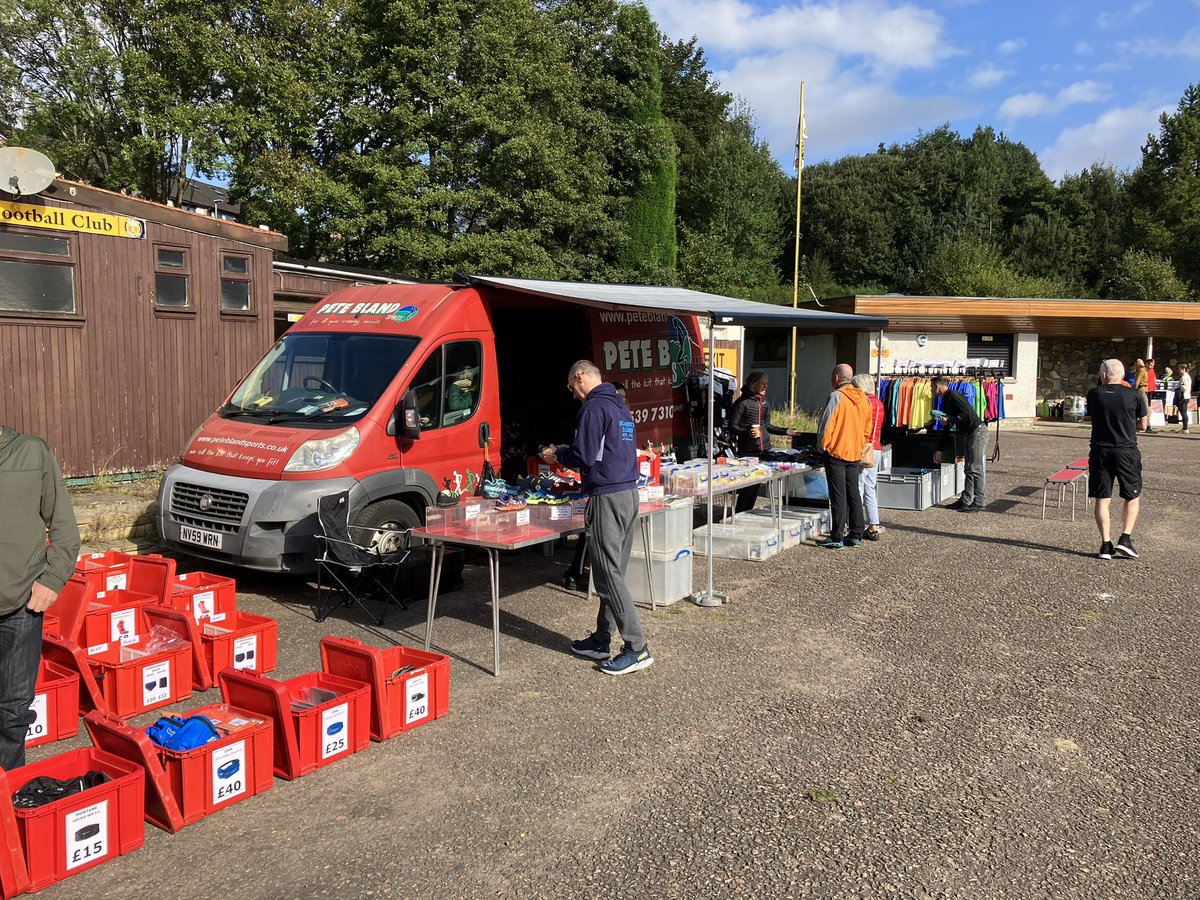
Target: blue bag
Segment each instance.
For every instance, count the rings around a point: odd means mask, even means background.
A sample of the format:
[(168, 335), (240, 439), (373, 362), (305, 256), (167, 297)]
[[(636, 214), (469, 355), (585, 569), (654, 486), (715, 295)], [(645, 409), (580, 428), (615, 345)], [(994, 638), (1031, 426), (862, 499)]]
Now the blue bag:
[(145, 729), (146, 734), (157, 745), (167, 750), (182, 751), (194, 749), (221, 738), (220, 732), (211, 720), (201, 714), (188, 717), (164, 716)]

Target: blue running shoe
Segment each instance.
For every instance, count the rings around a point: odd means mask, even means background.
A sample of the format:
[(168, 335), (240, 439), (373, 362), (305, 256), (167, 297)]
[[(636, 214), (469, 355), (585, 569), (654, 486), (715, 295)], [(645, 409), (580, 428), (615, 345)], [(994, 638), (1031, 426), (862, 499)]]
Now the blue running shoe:
[(611, 656), (611, 638), (605, 641), (601, 641), (593, 634), (583, 639), (571, 642), (571, 651), (578, 656), (608, 662)]
[(625, 675), (648, 667), (653, 664), (654, 660), (647, 645), (640, 651), (635, 652), (627, 646), (613, 659), (601, 662), (599, 668), (601, 672), (611, 675)]
[(845, 544), (840, 540), (834, 540), (829, 537), (818, 542), (816, 546), (823, 549), (839, 550), (844, 548)]

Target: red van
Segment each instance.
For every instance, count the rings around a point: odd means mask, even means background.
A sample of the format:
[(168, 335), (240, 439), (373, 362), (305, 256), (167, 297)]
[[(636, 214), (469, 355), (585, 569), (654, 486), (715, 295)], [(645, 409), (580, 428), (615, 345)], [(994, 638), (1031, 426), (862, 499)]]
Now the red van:
[(607, 379), (625, 383), (640, 442), (680, 443), (691, 439), (683, 390), (693, 362), (702, 360), (695, 317), (606, 311), (484, 286), (407, 284), (347, 288), (319, 302), (274, 345), (189, 441), (179, 462), (167, 471), (160, 492), (160, 532), (169, 546), (192, 555), (259, 570), (305, 572), (314, 569), (317, 498), (349, 489), (357, 524), (381, 529), (418, 525), (444, 485), (467, 489), (478, 477), (486, 458), (511, 481), (525, 473), (527, 456), (543, 444), (570, 440), (578, 405), (566, 389), (566, 370), (578, 358), (594, 359)]

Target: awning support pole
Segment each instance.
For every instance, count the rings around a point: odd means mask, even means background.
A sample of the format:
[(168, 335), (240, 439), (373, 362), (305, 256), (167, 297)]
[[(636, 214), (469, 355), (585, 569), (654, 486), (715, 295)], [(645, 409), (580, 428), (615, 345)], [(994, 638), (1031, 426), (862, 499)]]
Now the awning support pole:
[(713, 485), (715, 450), (714, 401), (715, 333), (715, 316), (709, 316), (709, 331), (707, 417), (708, 421), (707, 434), (707, 471), (708, 475), (706, 512), (707, 518), (706, 530), (707, 550), (706, 558), (707, 578), (707, 589), (694, 594), (694, 600), (697, 605), (705, 607), (716, 607), (728, 602), (728, 595), (714, 591), (712, 528), (713, 524), (713, 506), (714, 500)]

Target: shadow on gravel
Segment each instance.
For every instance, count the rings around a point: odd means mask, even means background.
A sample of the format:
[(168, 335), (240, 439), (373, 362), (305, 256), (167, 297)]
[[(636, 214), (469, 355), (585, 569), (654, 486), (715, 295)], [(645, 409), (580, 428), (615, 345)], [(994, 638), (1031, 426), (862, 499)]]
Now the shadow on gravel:
[(966, 534), (949, 531), (945, 531), (906, 525), (888, 523), (887, 531), (908, 532), (962, 540), (974, 543), (999, 544), (1018, 548), (1091, 558), (1094, 554), (1058, 546), (1041, 544), (1029, 541), (981, 535)]

